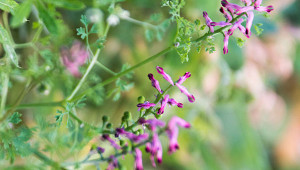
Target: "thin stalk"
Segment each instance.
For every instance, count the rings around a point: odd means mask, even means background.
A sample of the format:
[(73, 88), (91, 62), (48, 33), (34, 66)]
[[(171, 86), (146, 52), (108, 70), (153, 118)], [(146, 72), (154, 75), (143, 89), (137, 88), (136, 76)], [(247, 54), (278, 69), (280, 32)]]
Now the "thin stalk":
[(114, 75), (118, 74), (114, 72), (98, 61), (96, 63), (97, 67), (98, 66), (107, 72), (113, 75)]
[[(18, 105), (15, 109), (22, 109), (36, 107), (63, 107), (63, 103), (61, 102), (47, 102), (43, 103), (36, 103), (22, 104)], [(5, 109), (11, 109), (12, 106), (10, 106)]]
[(3, 116), (5, 108), (5, 107), (7, 96), (8, 91), (9, 77), (7, 73), (4, 73), (3, 75), (3, 79), (1, 80), (3, 80), (2, 84), (1, 97), (0, 113), (1, 116)]
[(60, 164), (56, 162), (49, 158), (45, 155), (37, 150), (32, 149), (32, 151), (34, 155), (35, 156), (39, 159), (41, 160), (45, 163), (51, 166), (55, 169), (66, 169), (64, 168), (59, 165)]
[(137, 68), (142, 66), (152, 61), (160, 56), (165, 54), (169, 52), (173, 49), (173, 46), (171, 46), (167, 48), (154, 55), (139, 63), (122, 72), (121, 72), (110, 78), (100, 83), (99, 84), (84, 91), (80, 94), (72, 98), (74, 99), (68, 101), (74, 101), (79, 99), (86, 95), (88, 93), (92, 91), (96, 88), (107, 85), (108, 84), (112, 82), (122, 76), (136, 69)]
[[(97, 53), (93, 56), (93, 58), (88, 67), (85, 73), (75, 88), (71, 94), (67, 99), (67, 101), (71, 101), (76, 94), (79, 90), (85, 81), (88, 75), (93, 67), (96, 63), (98, 58), (101, 51), (101, 49), (99, 49), (95, 52)], [(107, 23), (107, 27), (106, 27), (104, 35), (106, 36), (107, 34), (109, 29), (109, 25)]]
[(132, 23), (146, 27), (153, 29), (157, 29), (157, 26), (151, 24), (146, 22), (141, 21), (128, 17), (122, 17), (121, 19), (128, 21)]

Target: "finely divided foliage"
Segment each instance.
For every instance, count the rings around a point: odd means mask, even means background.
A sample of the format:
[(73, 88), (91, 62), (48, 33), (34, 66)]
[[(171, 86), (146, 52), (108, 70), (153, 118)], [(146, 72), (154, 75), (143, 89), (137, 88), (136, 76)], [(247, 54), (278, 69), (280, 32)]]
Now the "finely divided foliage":
[[(269, 13), (273, 10), (273, 6), (263, 6), (261, 0), (241, 0), (241, 4), (235, 4), (225, 0), (221, 0), (219, 12), (225, 17), (224, 21), (214, 21), (207, 12), (203, 10), (203, 17), (192, 22), (180, 15), (186, 2), (182, 0), (162, 0), (161, 6), (168, 8), (169, 18), (163, 19), (162, 15), (156, 14), (151, 16), (149, 22), (139, 21), (130, 16), (130, 12), (121, 8), (123, 0), (108, 0), (88, 2), (76, 0), (25, 0), (21, 1), (7, 0), (0, 0), (0, 8), (3, 14), (3, 20), (0, 24), (0, 39), (4, 52), (4, 57), (0, 58), (0, 90), (1, 94), (0, 113), (0, 159), (6, 159), (13, 163), (17, 156), (25, 157), (33, 155), (44, 163), (41, 167), (50, 166), (55, 169), (78, 168), (86, 164), (92, 164), (99, 168), (102, 162), (107, 162), (107, 169), (122, 168), (122, 164), (120, 160), (124, 155), (131, 154), (135, 160), (134, 167), (138, 170), (143, 170), (142, 147), (148, 154), (153, 167), (163, 162), (164, 146), (159, 136), (164, 134), (168, 139), (168, 153), (172, 154), (179, 149), (178, 137), (180, 128), (194, 128), (191, 124), (178, 116), (172, 116), (169, 121), (165, 121), (165, 115), (171, 114), (168, 110), (169, 106), (180, 110), (187, 103), (173, 97), (172, 93), (168, 93), (170, 89), (176, 89), (189, 103), (194, 103), (198, 97), (193, 94), (182, 84), (191, 77), (191, 72), (185, 72), (176, 82), (170, 73), (173, 71), (156, 66), (157, 73), (148, 73), (148, 81), (145, 76), (142, 81), (146, 88), (153, 86), (155, 99), (151, 101), (142, 96), (138, 97), (135, 114), (126, 111), (121, 118), (121, 123), (114, 126), (107, 116), (102, 116), (102, 122), (93, 125), (82, 120), (76, 111), (88, 104), (95, 106), (100, 105), (105, 99), (112, 98), (113, 102), (122, 99), (122, 93), (133, 88), (134, 70), (141, 67), (159, 57), (172, 51), (176, 51), (182, 63), (189, 61), (189, 53), (195, 45), (199, 52), (202, 46), (210, 53), (215, 51), (213, 39), (216, 34), (221, 33), (224, 37), (223, 53), (228, 54), (228, 42), (233, 33), (238, 30), (248, 38), (252, 35), (251, 30), (255, 12), (264, 12)], [(110, 29), (122, 24), (121, 20), (144, 27), (146, 41), (161, 40), (171, 27), (176, 25), (175, 33), (170, 46), (154, 55), (132, 66), (124, 63), (119, 72), (113, 71), (102, 63), (98, 58), (103, 55)], [(27, 123), (20, 109), (33, 107), (56, 107), (56, 114), (48, 117), (38, 117), (32, 122)], [(60, 10), (78, 10), (82, 12), (86, 7), (91, 7), (80, 17), (81, 26), (74, 28), (69, 28)], [(27, 23), (34, 31), (31, 41), (24, 43), (16, 43), (12, 28), (24, 30)], [(59, 147), (66, 147), (71, 154), (82, 150), (86, 146), (90, 147), (90, 151), (84, 159), (73, 162), (67, 159), (71, 156), (61, 153), (52, 157), (48, 156), (58, 153)], [(56, 101), (27, 103), (22, 100), (32, 94), (34, 89), (46, 96), (50, 93), (50, 97), (46, 97), (40, 100), (46, 101), (52, 98)], [(98, 67), (108, 75), (100, 77), (94, 68)], [(29, 56), (22, 56), (18, 54), (23, 49), (29, 49)], [(106, 92), (104, 86), (114, 82), (116, 86)], [(61, 100), (57, 100), (51, 92), (60, 91)], [(261, 25), (254, 25), (258, 33), (262, 33)], [(77, 33), (77, 38), (69, 38), (73, 31)], [(237, 45), (242, 46), (245, 40), (239, 39)], [(22, 90), (12, 90), (17, 86), (23, 85)], [(87, 143), (96, 140), (99, 142), (91, 146)], [(14, 102), (9, 98), (9, 94), (14, 98)], [(167, 83), (167, 87), (160, 86)], [(205, 20), (204, 24), (199, 20)]]

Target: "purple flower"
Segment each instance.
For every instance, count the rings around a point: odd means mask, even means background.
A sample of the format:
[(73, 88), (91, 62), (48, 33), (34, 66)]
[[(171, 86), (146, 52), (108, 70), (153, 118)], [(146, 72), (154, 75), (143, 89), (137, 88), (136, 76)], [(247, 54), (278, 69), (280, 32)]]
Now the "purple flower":
[(154, 132), (152, 141), (146, 144), (146, 148), (145, 149), (147, 153), (148, 151), (151, 155), (150, 157), (152, 164), (153, 167), (156, 167), (155, 160), (155, 156), (156, 158), (158, 163), (162, 163), (162, 155), (163, 153), (161, 143), (158, 137), (158, 135), (159, 134), (155, 133)]
[(110, 161), (109, 159), (109, 164), (107, 168), (105, 169), (108, 170), (113, 170), (118, 167), (118, 160), (112, 155), (109, 157)]
[(245, 6), (247, 7), (242, 7), (236, 11), (237, 16), (238, 15), (242, 15), (240, 14), (247, 12), (254, 10), (254, 7), (252, 6)]
[(242, 7), (236, 4), (230, 3), (226, 0), (222, 0), (221, 3), (223, 7), (227, 8), (228, 11), (233, 15), (235, 12), (235, 10), (239, 10), (241, 7), (242, 9)]
[(224, 34), (224, 44), (223, 53), (226, 54), (228, 53), (228, 46), (229, 36), (228, 31), (225, 31)]
[(251, 35), (251, 29), (254, 17), (254, 13), (251, 11), (249, 12), (247, 12), (248, 17), (246, 23), (246, 29), (245, 33), (247, 36), (248, 37), (252, 36)]
[(141, 108), (148, 109), (155, 106), (157, 104), (153, 103), (149, 103), (148, 101), (143, 102), (145, 103), (141, 103), (137, 104), (138, 110), (138, 112)]
[(140, 118), (139, 120), (139, 124), (147, 124), (149, 125), (152, 132), (155, 132), (156, 127), (163, 127), (165, 126), (165, 122), (162, 121), (157, 119), (151, 119), (145, 120), (144, 118)]
[(89, 54), (83, 45), (78, 41), (74, 41), (72, 46), (71, 49), (65, 48), (67, 47), (62, 47), (60, 53), (61, 53), (62, 61), (65, 66), (70, 73), (75, 77), (80, 77), (79, 67), (83, 65), (89, 56)]
[(238, 28), (239, 24), (240, 26), (243, 21), (243, 20), (241, 17), (239, 20), (234, 23), (232, 27), (228, 30), (228, 34), (231, 35), (232, 35), (235, 29)]
[(98, 153), (101, 154), (105, 152), (105, 149), (101, 147), (98, 147), (96, 148)]
[(238, 29), (248, 38), (250, 38), (249, 35), (246, 34), (246, 28), (244, 26), (240, 25), (239, 24)]
[(254, 2), (254, 6), (255, 10), (262, 12), (265, 12), (269, 13), (273, 10), (274, 10), (273, 6), (270, 5), (266, 7), (262, 6), (261, 7), (262, 0), (257, 0)]
[(177, 83), (176, 84), (176, 85), (182, 93), (184, 93), (188, 98), (188, 99), (191, 103), (195, 101), (195, 99), (193, 95), (191, 95), (185, 87)]
[(166, 131), (168, 135), (169, 139), (169, 152), (170, 154), (174, 152), (178, 149), (179, 149), (178, 140), (177, 142), (178, 134), (178, 126), (185, 128), (190, 128), (190, 124), (181, 118), (180, 118), (176, 116), (172, 117), (168, 124), (167, 130)]
[(229, 25), (233, 25), (232, 24), (224, 21), (219, 21), (221, 22), (211, 22), (211, 26), (217, 26), (224, 27)]
[(142, 156), (142, 152), (137, 148), (135, 148), (135, 169), (138, 170), (143, 170)]
[(230, 15), (227, 11), (226, 12), (222, 6), (220, 9), (220, 11), (224, 16), (227, 20), (229, 23), (232, 19), (231, 13)]
[(157, 89), (161, 94), (162, 92), (162, 91), (160, 87), (159, 82), (155, 79), (154, 78), (153, 74), (149, 73), (148, 76), (151, 81), (153, 87)]
[(148, 139), (149, 135), (146, 133), (138, 135), (136, 135), (133, 133), (125, 131), (123, 128), (118, 128), (117, 127), (116, 132), (119, 137), (119, 135), (123, 135), (125, 136), (132, 141), (136, 143), (139, 143), (144, 141)]
[(211, 26), (212, 21), (208, 16), (207, 12), (205, 10), (203, 13), (203, 17), (204, 17), (206, 21), (206, 25), (209, 27), (210, 31), (210, 32), (214, 32), (214, 29), (212, 25)]
[(191, 76), (191, 73), (190, 72), (186, 72), (183, 76), (178, 79), (177, 84), (182, 84), (185, 80)]
[(114, 148), (118, 150), (122, 148), (114, 141), (114, 140), (110, 138), (108, 134), (103, 134), (102, 136), (103, 140), (105, 140), (109, 141)]
[(163, 77), (163, 78), (168, 81), (171, 85), (175, 85), (174, 84), (170, 76), (163, 71), (165, 70), (161, 67), (157, 66), (156, 68), (158, 73), (164, 76)]
[(169, 95), (167, 93), (167, 96), (166, 94), (164, 98), (161, 102), (161, 106), (158, 111), (158, 112), (156, 113), (160, 115), (164, 113), (164, 109), (169, 99)]
[(176, 105), (180, 108), (183, 108), (183, 104), (178, 102), (176, 102), (176, 100), (172, 98), (171, 97), (168, 101), (168, 104), (173, 106)]

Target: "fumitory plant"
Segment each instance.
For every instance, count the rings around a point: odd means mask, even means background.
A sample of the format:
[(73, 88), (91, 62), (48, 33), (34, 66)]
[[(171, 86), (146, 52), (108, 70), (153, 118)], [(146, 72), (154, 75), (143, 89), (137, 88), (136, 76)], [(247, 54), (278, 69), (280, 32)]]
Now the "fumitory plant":
[[(197, 81), (199, 77), (191, 76), (195, 69), (188, 70), (175, 81), (176, 75), (181, 73), (181, 65), (188, 65), (191, 60), (191, 54), (196, 50), (200, 54), (207, 50), (211, 54), (218, 50), (216, 38), (220, 35), (223, 39), (223, 54), (230, 52), (229, 39), (239, 32), (249, 39), (252, 35), (252, 27), (256, 14), (268, 14), (273, 11), (273, 5), (265, 6), (261, 0), (242, 0), (237, 4), (224, 0), (219, 1), (214, 16), (200, 8), (201, 15), (193, 20), (182, 14), (189, 2), (184, 0), (140, 1), (110, 0), (0, 0), (1, 17), (0, 28), (1, 55), (0, 60), (0, 92), (1, 96), (0, 111), (0, 166), (7, 168), (11, 166), (17, 169), (99, 169), (103, 168), (108, 169), (143, 169), (148, 166), (147, 161), (154, 167), (163, 166), (164, 159), (171, 161), (164, 153), (190, 155), (186, 150), (179, 150), (184, 143), (184, 138), (194, 126), (195, 121), (188, 117), (194, 112), (192, 107), (197, 107), (200, 94), (189, 84), (183, 85), (187, 79)], [(212, 17), (219, 14), (224, 18), (220, 21)], [(166, 63), (162, 56), (173, 57)], [(137, 104), (131, 100), (139, 95)], [(261, 33), (261, 28), (255, 25), (257, 32)], [(155, 54), (149, 57), (147, 51)], [(159, 53), (155, 49), (162, 49)], [(241, 43), (245, 42), (240, 38)]]

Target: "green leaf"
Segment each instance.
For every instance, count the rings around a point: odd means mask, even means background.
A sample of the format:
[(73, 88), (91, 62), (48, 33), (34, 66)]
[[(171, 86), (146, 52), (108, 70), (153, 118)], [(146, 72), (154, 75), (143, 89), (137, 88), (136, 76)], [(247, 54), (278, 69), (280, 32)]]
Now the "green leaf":
[(12, 116), (9, 118), (9, 122), (14, 123), (12, 124), (17, 124), (22, 121), (20, 118), (22, 115), (17, 112), (14, 112)]
[(237, 39), (237, 45), (241, 48), (244, 46), (245, 42), (246, 41), (241, 38), (237, 38), (236, 41)]
[(77, 35), (80, 35), (81, 39), (85, 39), (85, 38), (87, 35), (84, 28), (81, 27), (76, 29), (77, 33)]
[(85, 15), (81, 15), (81, 17), (80, 21), (86, 26), (90, 23), (89, 22), (86, 16)]
[(257, 24), (255, 24), (254, 27), (257, 35), (263, 34), (261, 33), (265, 30), (264, 29), (260, 27), (264, 24), (259, 23)]
[(31, 10), (32, 0), (26, 0), (28, 1), (24, 1), (21, 5), (16, 8), (16, 10), (15, 14), (12, 19), (11, 24), (12, 27), (16, 27), (20, 26), (29, 15)]
[(13, 43), (14, 44), (9, 37), (10, 37), (10, 36), (6, 30), (0, 25), (0, 41), (3, 45), (3, 47), (7, 55), (16, 66), (19, 67), (18, 64), (18, 57), (15, 51), (13, 45), (14, 47)]
[(146, 29), (145, 32), (145, 36), (147, 41), (150, 42), (153, 40), (154, 36), (154, 34), (152, 30), (148, 29)]
[(61, 125), (63, 116), (64, 114), (62, 111), (58, 110), (57, 109), (57, 113), (60, 114), (55, 116), (56, 122), (57, 124), (58, 122), (59, 127)]
[(4, 11), (13, 13), (13, 15), (16, 9), (17, 6), (18, 8), (18, 3), (14, 2), (16, 1), (10, 0), (0, 0), (0, 9), (4, 10)]
[(82, 2), (78, 0), (43, 0), (46, 2), (50, 4), (52, 4), (58, 7), (59, 7), (71, 10), (80, 10), (84, 8), (85, 8), (85, 4)]
[(55, 19), (50, 15), (48, 11), (43, 5), (40, 1), (36, 1), (35, 0), (36, 4), (39, 14), (39, 16), (48, 30), (49, 30), (49, 32), (53, 34), (57, 34), (58, 33), (58, 29)]

